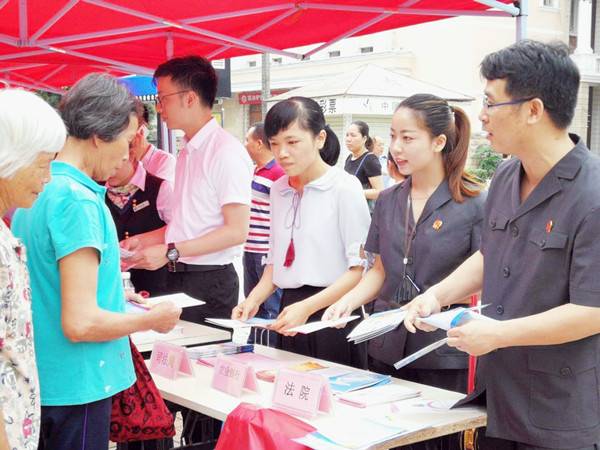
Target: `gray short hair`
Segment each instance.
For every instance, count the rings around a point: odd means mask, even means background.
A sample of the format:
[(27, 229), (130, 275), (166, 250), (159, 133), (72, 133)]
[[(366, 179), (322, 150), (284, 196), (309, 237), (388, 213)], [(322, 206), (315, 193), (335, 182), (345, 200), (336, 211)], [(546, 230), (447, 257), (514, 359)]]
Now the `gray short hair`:
[(0, 93), (0, 178), (10, 178), (19, 170), (33, 163), (39, 154), (43, 152), (52, 153), (58, 152), (64, 145), (66, 137), (66, 129), (58, 113), (45, 101), (35, 94), (18, 89), (2, 89)]
[(134, 98), (127, 89), (112, 76), (105, 74), (94, 73), (86, 76), (78, 81), (64, 96), (59, 106), (59, 110), (67, 128), (69, 135), (75, 138), (85, 140), (96, 136), (106, 142), (112, 142), (129, 125), (130, 115), (136, 113)]

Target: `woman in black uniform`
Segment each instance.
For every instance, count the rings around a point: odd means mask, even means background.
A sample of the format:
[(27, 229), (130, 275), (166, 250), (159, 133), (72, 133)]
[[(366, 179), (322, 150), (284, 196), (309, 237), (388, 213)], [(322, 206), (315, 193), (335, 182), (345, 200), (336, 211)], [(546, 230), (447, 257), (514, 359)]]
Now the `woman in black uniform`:
[[(480, 184), (473, 178), (464, 172), (469, 147), (470, 125), (467, 117), (461, 109), (449, 106), (445, 100), (428, 94), (418, 94), (408, 98), (401, 103), (393, 116), (391, 128), (391, 152), (401, 174), (408, 177), (406, 181), (382, 192), (377, 201), (365, 248), (369, 252), (375, 254), (375, 263), (355, 288), (326, 310), (324, 318), (337, 318), (374, 299), (376, 312), (399, 307), (444, 278), (479, 248), (484, 202)], [(369, 365), (372, 370), (404, 379), (466, 393), (468, 358), (466, 354), (444, 346), (399, 370), (394, 369), (393, 364), (404, 357), (446, 336), (444, 332), (408, 334), (402, 325), (395, 330), (369, 343)], [(444, 443), (436, 442), (435, 448), (458, 448), (458, 440), (454, 437)]]

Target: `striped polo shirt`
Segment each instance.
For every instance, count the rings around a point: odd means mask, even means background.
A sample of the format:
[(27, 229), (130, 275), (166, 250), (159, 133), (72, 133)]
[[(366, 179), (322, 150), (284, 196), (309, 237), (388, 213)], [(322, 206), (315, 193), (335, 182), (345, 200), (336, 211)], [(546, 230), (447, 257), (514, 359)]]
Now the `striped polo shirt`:
[(249, 234), (244, 248), (245, 252), (258, 253), (269, 253), (270, 223), (270, 192), (272, 184), (284, 174), (283, 170), (274, 159), (262, 167), (255, 169), (253, 180), (251, 186), (252, 193)]

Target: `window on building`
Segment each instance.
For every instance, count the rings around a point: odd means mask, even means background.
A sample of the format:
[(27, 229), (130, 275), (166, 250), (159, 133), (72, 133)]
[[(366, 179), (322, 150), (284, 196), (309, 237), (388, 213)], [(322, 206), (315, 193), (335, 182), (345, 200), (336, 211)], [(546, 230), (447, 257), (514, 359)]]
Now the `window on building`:
[(248, 110), (248, 126), (250, 126), (258, 122), (261, 122), (263, 118), (262, 117), (262, 108), (261, 104), (250, 104)]
[(360, 52), (363, 54), (368, 53), (372, 53), (373, 51), (373, 46), (369, 46), (367, 47), (362, 47), (360, 48)]
[(282, 57), (276, 57), (272, 59), (272, 62), (275, 64), (282, 64)]
[(544, 8), (555, 9), (559, 9), (559, 0), (541, 0), (541, 4), (540, 6)]
[(572, 1), (570, 6), (569, 29), (569, 33), (572, 37), (577, 35), (578, 13), (579, 8), (577, 7), (579, 6), (577, 1)]
[(329, 53), (329, 57), (331, 58), (335, 57), (339, 57), (341, 53), (339, 50), (334, 50), (336, 51), (330, 51)]
[(255, 67), (257, 66), (257, 62), (252, 60), (253, 61), (249, 61), (248, 64), (249, 67)]

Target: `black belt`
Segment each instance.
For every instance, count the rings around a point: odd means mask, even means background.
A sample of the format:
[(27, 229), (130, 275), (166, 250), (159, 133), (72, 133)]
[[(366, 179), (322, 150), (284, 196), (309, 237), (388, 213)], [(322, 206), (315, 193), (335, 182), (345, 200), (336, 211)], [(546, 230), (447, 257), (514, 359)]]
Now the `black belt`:
[(168, 264), (168, 268), (169, 272), (207, 272), (211, 271), (222, 270), (228, 267), (228, 265), (199, 265), (189, 264), (178, 262), (174, 264)]

